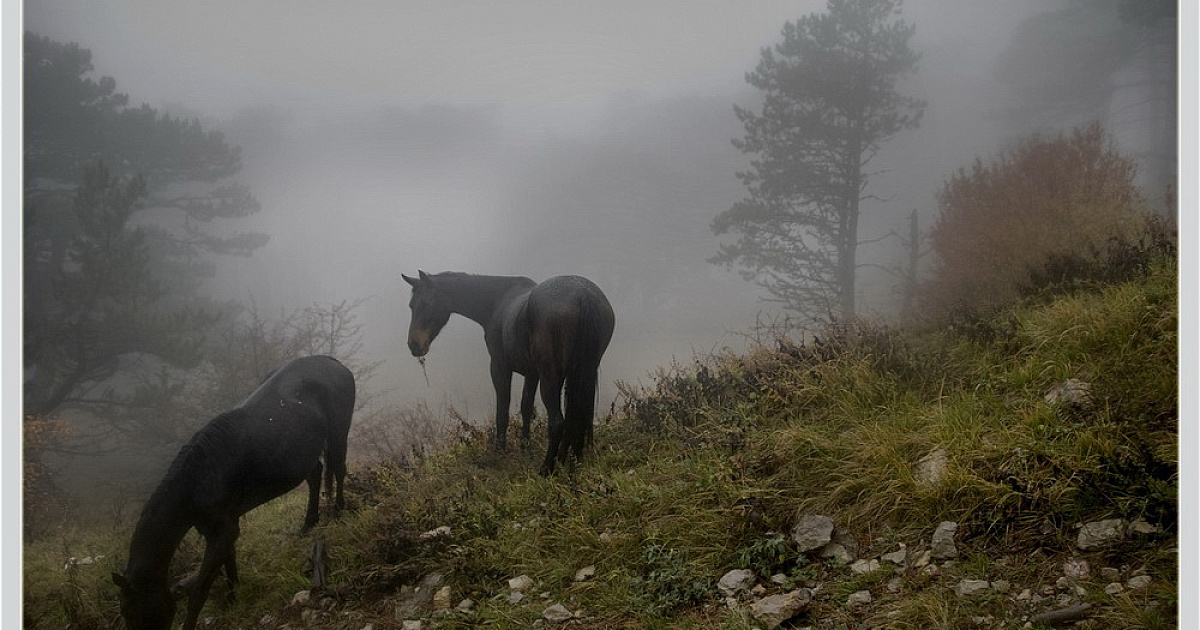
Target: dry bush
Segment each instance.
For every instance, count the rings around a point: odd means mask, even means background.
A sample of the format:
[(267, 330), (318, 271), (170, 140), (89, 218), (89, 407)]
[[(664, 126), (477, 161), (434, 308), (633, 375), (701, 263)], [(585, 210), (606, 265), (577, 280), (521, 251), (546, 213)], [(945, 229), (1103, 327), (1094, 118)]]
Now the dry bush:
[(1053, 138), (1034, 134), (987, 165), (977, 159), (970, 169), (960, 169), (937, 194), (940, 214), (929, 236), (937, 261), (933, 279), (925, 288), (925, 302), (936, 313), (955, 308), (988, 308), (1017, 298), (1021, 286), (1029, 281), (1031, 270), (1042, 268), (1050, 258), (1088, 256), (1104, 250), (1108, 241), (1143, 232), (1146, 220), (1142, 196), (1134, 183), (1137, 168), (1133, 160), (1118, 153), (1099, 123), (1093, 124)]
[(402, 407), (391, 406), (375, 412), (356, 415), (352, 426), (349, 443), (350, 457), (357, 462), (397, 464), (406, 467), (413, 466), (446, 442), (451, 429), (467, 423), (464, 418), (452, 405), (445, 404), (439, 409), (431, 408), (428, 403), (422, 401), (413, 405)]

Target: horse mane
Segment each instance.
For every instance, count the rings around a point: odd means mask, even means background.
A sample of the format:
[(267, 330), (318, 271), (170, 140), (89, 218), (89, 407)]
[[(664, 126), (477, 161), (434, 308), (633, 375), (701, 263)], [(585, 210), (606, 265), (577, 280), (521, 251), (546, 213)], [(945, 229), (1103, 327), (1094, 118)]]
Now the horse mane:
[(236, 432), (236, 426), (248, 415), (246, 410), (239, 408), (220, 413), (195, 433), (190, 440), (181, 447), (158, 486), (147, 501), (146, 506), (163, 504), (168, 495), (175, 495), (179, 492), (176, 488), (180, 482), (194, 481), (193, 477), (205, 467), (201, 463), (212, 458), (226, 455)]

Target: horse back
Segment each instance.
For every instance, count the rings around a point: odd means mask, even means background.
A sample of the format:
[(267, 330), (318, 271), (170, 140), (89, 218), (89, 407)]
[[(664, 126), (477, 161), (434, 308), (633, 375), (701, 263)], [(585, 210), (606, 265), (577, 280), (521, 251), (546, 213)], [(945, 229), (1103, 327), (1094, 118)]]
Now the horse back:
[(614, 328), (614, 313), (606, 297), (597, 285), (582, 276), (566, 275), (550, 278), (530, 291), (527, 308), (527, 317), (530, 323), (530, 352), (540, 361), (553, 361), (564, 369), (573, 364), (598, 364), (611, 338)]

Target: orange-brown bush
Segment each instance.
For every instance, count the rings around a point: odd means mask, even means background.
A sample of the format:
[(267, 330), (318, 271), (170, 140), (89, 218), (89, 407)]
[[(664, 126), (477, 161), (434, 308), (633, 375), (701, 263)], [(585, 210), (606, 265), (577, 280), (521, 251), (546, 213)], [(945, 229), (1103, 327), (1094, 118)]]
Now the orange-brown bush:
[(1041, 269), (1052, 256), (1088, 256), (1103, 250), (1110, 239), (1123, 239), (1141, 231), (1147, 219), (1141, 194), (1135, 184), (1136, 163), (1119, 153), (1098, 122), (1054, 137), (1032, 135), (987, 165), (977, 159), (970, 169), (960, 169), (937, 193), (939, 216), (930, 233), (931, 247), (937, 258), (933, 279), (925, 286), (925, 302), (934, 313), (953, 308), (988, 308), (1016, 298), (1021, 286), (1029, 282), (1031, 270)]

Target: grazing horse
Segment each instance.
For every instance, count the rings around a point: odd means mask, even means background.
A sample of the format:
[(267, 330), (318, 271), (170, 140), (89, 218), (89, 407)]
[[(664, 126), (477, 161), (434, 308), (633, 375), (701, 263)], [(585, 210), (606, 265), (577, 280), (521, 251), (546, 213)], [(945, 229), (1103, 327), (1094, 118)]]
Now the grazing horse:
[[(591, 435), (599, 365), (614, 330), (614, 313), (606, 297), (593, 282), (578, 276), (557, 276), (539, 284), (525, 277), (482, 276), (452, 272), (430, 275), (420, 271), (417, 279), (401, 276), (412, 286), (411, 311), (408, 345), (413, 355), (422, 358), (453, 312), (481, 324), (490, 358), (490, 373), (496, 396), (496, 448), (503, 451), (508, 424), (512, 376), (514, 372), (525, 376), (520, 408), (523, 422), (522, 439), (528, 441), (536, 391), (540, 385), (542, 400), (548, 415), (548, 447), (541, 474), (553, 473), (555, 461), (565, 462), (570, 450), (578, 458)], [(564, 386), (566, 395), (565, 415), (561, 405)]]
[(317, 523), (323, 455), (327, 496), (332, 494), (336, 478), (336, 509), (342, 509), (347, 439), (355, 398), (355, 383), (352, 373), (338, 361), (328, 356), (309, 356), (293, 360), (277, 368), (240, 405), (214, 418), (182, 447), (161, 482), (145, 504), (131, 539), (128, 568), (111, 576), (121, 591), (121, 611), (129, 630), (167, 630), (175, 617), (175, 600), (168, 580), (171, 560), (184, 535), (193, 527), (205, 538), (205, 553), (198, 574), (176, 586), (189, 596), (184, 630), (193, 630), (216, 573), (223, 566), (230, 585), (230, 600), (238, 581), (235, 546), (242, 514), (293, 489), (303, 480), (309, 484), (309, 496), (302, 534)]

